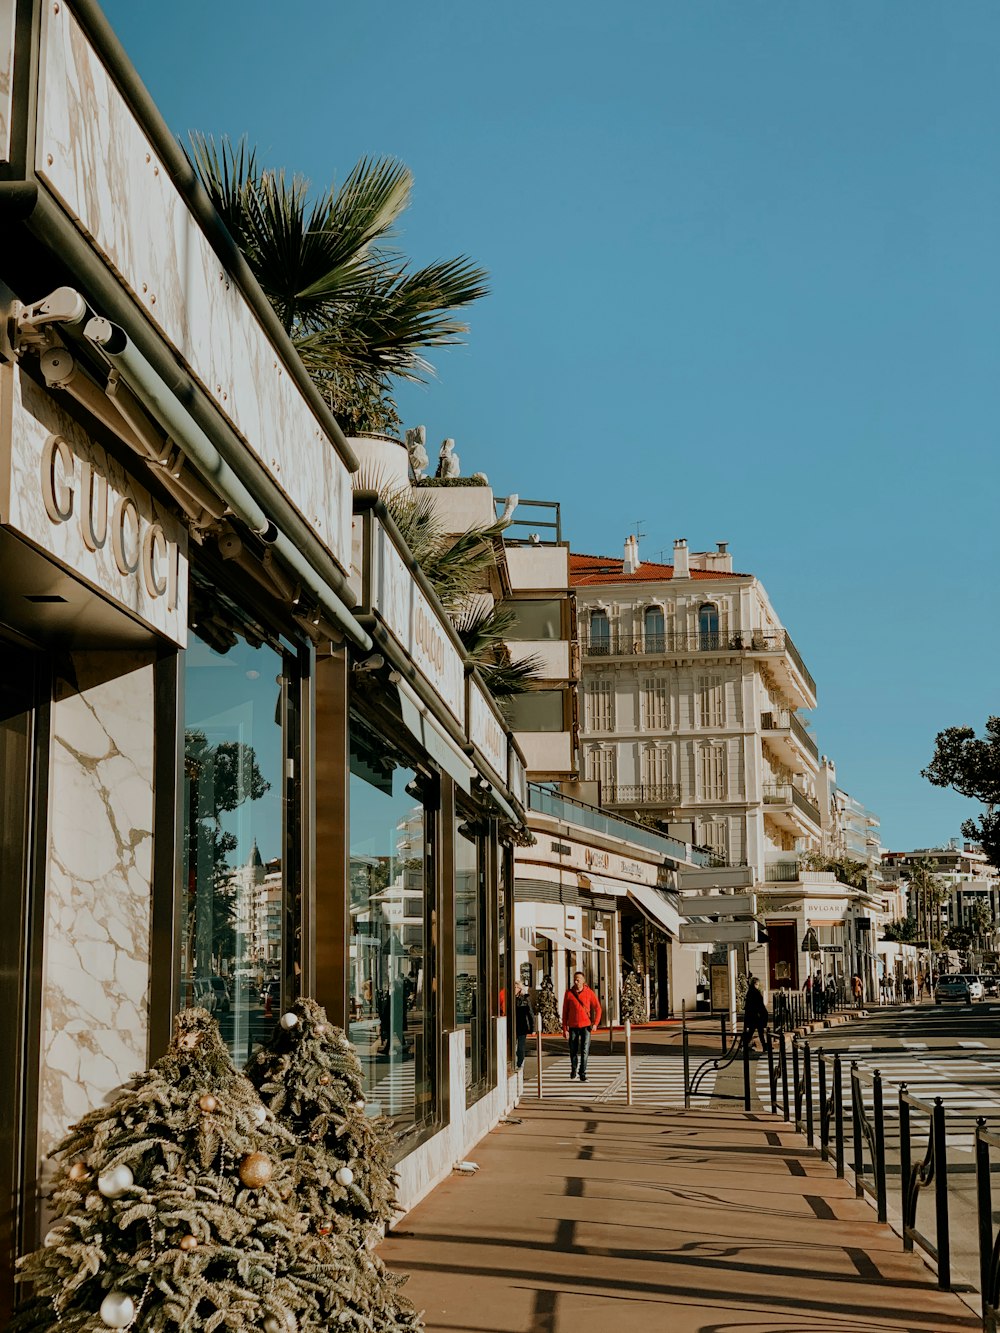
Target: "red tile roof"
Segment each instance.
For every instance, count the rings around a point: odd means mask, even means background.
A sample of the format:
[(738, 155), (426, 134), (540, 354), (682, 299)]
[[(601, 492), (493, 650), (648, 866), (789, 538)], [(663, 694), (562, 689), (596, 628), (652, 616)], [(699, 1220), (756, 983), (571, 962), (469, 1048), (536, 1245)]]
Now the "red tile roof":
[[(642, 561), (634, 574), (623, 573), (622, 558), (588, 555), (571, 552), (569, 557), (571, 585), (578, 586), (605, 584), (662, 582), (673, 578), (673, 565)], [(749, 575), (725, 571), (692, 569), (689, 576), (694, 580), (715, 580), (729, 578), (751, 577)]]

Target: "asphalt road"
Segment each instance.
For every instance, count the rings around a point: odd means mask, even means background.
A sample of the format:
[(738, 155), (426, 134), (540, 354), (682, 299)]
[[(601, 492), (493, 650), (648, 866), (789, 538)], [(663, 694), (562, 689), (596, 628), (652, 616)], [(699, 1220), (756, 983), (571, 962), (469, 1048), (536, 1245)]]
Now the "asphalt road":
[[(922, 1004), (891, 1007), (876, 1011), (865, 1021), (827, 1030), (810, 1036), (810, 1050), (840, 1051), (844, 1064), (845, 1136), (851, 1136), (849, 1061), (857, 1061), (860, 1068), (880, 1071), (883, 1081), (889, 1218), (898, 1226), (901, 1215), (898, 1088), (904, 1082), (909, 1092), (929, 1104), (940, 1096), (946, 1111), (950, 1241), (953, 1282), (978, 1288), (977, 1212), (973, 1146), (976, 1117), (984, 1116), (990, 1128), (1000, 1131), (1000, 1002), (986, 999), (970, 1006)], [(911, 1127), (912, 1162), (921, 1161), (928, 1145), (929, 1116), (913, 1111)], [(917, 1228), (936, 1243), (933, 1190), (929, 1188), (919, 1194)], [(994, 1228), (1000, 1220), (1000, 1152), (994, 1164), (992, 1192)], [(769, 1105), (765, 1067), (757, 1062), (758, 1092)], [(813, 1069), (817, 1144), (819, 1131), (818, 1081)], [(866, 1106), (871, 1110), (871, 1091), (866, 1091)], [(850, 1164), (852, 1152), (849, 1140), (846, 1155)]]

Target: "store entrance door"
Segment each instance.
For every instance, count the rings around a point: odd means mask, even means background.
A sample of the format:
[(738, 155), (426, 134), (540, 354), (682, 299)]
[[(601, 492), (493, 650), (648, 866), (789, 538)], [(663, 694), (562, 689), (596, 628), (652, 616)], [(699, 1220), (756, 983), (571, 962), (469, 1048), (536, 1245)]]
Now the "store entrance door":
[(796, 948), (796, 931), (794, 922), (782, 923), (773, 923), (768, 920), (767, 925), (769, 968), (769, 986), (770, 990), (781, 989), (798, 989), (798, 956)]

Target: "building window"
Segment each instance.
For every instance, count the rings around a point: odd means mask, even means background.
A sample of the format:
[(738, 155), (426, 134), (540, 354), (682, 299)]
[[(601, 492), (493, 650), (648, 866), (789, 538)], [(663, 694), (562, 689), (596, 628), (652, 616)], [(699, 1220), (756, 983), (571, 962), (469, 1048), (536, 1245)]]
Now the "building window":
[(587, 682), (585, 688), (585, 726), (589, 732), (607, 732), (614, 730), (614, 708), (613, 681), (608, 679), (596, 679)]
[(475, 831), (475, 827), (459, 815), (456, 820), (455, 845), (455, 891), (456, 1017), (457, 1027), (465, 1030), (465, 1085), (468, 1104), (485, 1090), (488, 1065), (487, 1027), (488, 1011), (485, 986), (487, 964), (486, 939), (485, 849), (482, 836)]
[(699, 770), (701, 793), (701, 798), (705, 800), (727, 800), (726, 752), (724, 744), (704, 744), (699, 747)]
[(434, 1057), (435, 1023), (435, 913), (432, 860), (434, 817), (429, 805), (434, 784), (426, 774), (419, 772), (366, 718), (352, 712), (350, 723), (350, 771), (349, 804), (350, 850), (349, 884), (351, 929), (349, 955), (350, 1037), (361, 1060), (370, 1113), (390, 1116), (400, 1137), (431, 1119), (435, 1109)]
[(718, 606), (711, 603), (705, 603), (699, 608), (698, 623), (699, 644), (700, 650), (707, 651), (715, 650), (720, 647), (719, 620)]
[(258, 625), (224, 593), (192, 583), (192, 635), (184, 659), (184, 891), (180, 922), (181, 1006), (200, 1005), (215, 1013), (235, 1062), (245, 1063), (256, 1041), (265, 1040), (283, 1003), (290, 1002), (298, 934), (298, 764), (285, 762), (295, 758), (298, 742), (298, 654)]
[(711, 848), (719, 857), (728, 857), (729, 849), (729, 821), (725, 819), (709, 819), (701, 822), (701, 845)]
[(645, 610), (643, 619), (644, 641), (644, 650), (648, 653), (662, 653), (665, 649), (665, 626), (663, 609), (657, 607), (650, 607)]
[(589, 621), (589, 651), (596, 655), (608, 655), (611, 650), (610, 625), (607, 613), (602, 610), (595, 610), (590, 612)]
[(661, 677), (648, 677), (643, 679), (641, 689), (642, 725), (651, 730), (667, 730), (670, 726), (670, 705), (667, 680)]
[(641, 781), (644, 787), (657, 791), (667, 787), (671, 781), (671, 757), (668, 748), (657, 746), (648, 746), (643, 749), (641, 756)]
[(505, 601), (500, 610), (513, 614), (513, 623), (504, 633), (504, 638), (513, 641), (554, 641), (562, 639), (562, 601), (554, 599), (518, 599)]
[(560, 732), (566, 729), (564, 714), (564, 696), (562, 690), (534, 690), (508, 700), (506, 711), (511, 728), (516, 732)]
[(714, 675), (712, 676), (699, 676), (698, 681), (697, 697), (698, 711), (698, 725), (703, 728), (718, 728), (725, 725), (724, 685), (721, 677)]
[(615, 754), (614, 749), (598, 747), (593, 747), (587, 751), (587, 764), (588, 780), (599, 782), (606, 791), (614, 786), (616, 773)]

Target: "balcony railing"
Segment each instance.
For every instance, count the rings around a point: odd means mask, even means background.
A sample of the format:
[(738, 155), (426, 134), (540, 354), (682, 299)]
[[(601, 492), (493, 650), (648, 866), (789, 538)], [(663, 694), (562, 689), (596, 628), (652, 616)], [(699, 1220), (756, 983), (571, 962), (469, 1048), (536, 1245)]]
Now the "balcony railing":
[(808, 685), (812, 694), (816, 696), (816, 685), (813, 677), (806, 667), (787, 630), (784, 634), (784, 648), (797, 667), (800, 673)]
[(677, 632), (631, 636), (619, 634), (584, 636), (582, 640), (582, 652), (585, 657), (638, 656), (658, 656), (699, 652), (725, 653), (732, 652), (773, 652), (782, 650), (785, 638), (784, 631), (706, 632), (690, 634)]
[(704, 865), (709, 862), (705, 850), (692, 847), (668, 835), (652, 830), (625, 817), (590, 806), (571, 797), (531, 782), (528, 786), (528, 809), (556, 818), (573, 825), (639, 845), (666, 857), (689, 864)]
[(794, 882), (798, 880), (801, 867), (800, 862), (796, 860), (765, 863), (765, 882), (772, 883)]
[(632, 785), (610, 784), (603, 788), (602, 794), (605, 805), (646, 806), (671, 806), (679, 804), (681, 799), (681, 789), (679, 784), (662, 783)]
[(796, 713), (785, 710), (778, 710), (761, 714), (761, 726), (764, 731), (773, 730), (790, 730), (814, 758), (818, 759), (819, 753), (817, 744), (798, 717)]
[(782, 784), (765, 784), (763, 791), (763, 799), (765, 804), (793, 804), (813, 822), (818, 826), (820, 822), (820, 815), (819, 808), (803, 793), (796, 787), (790, 783)]

